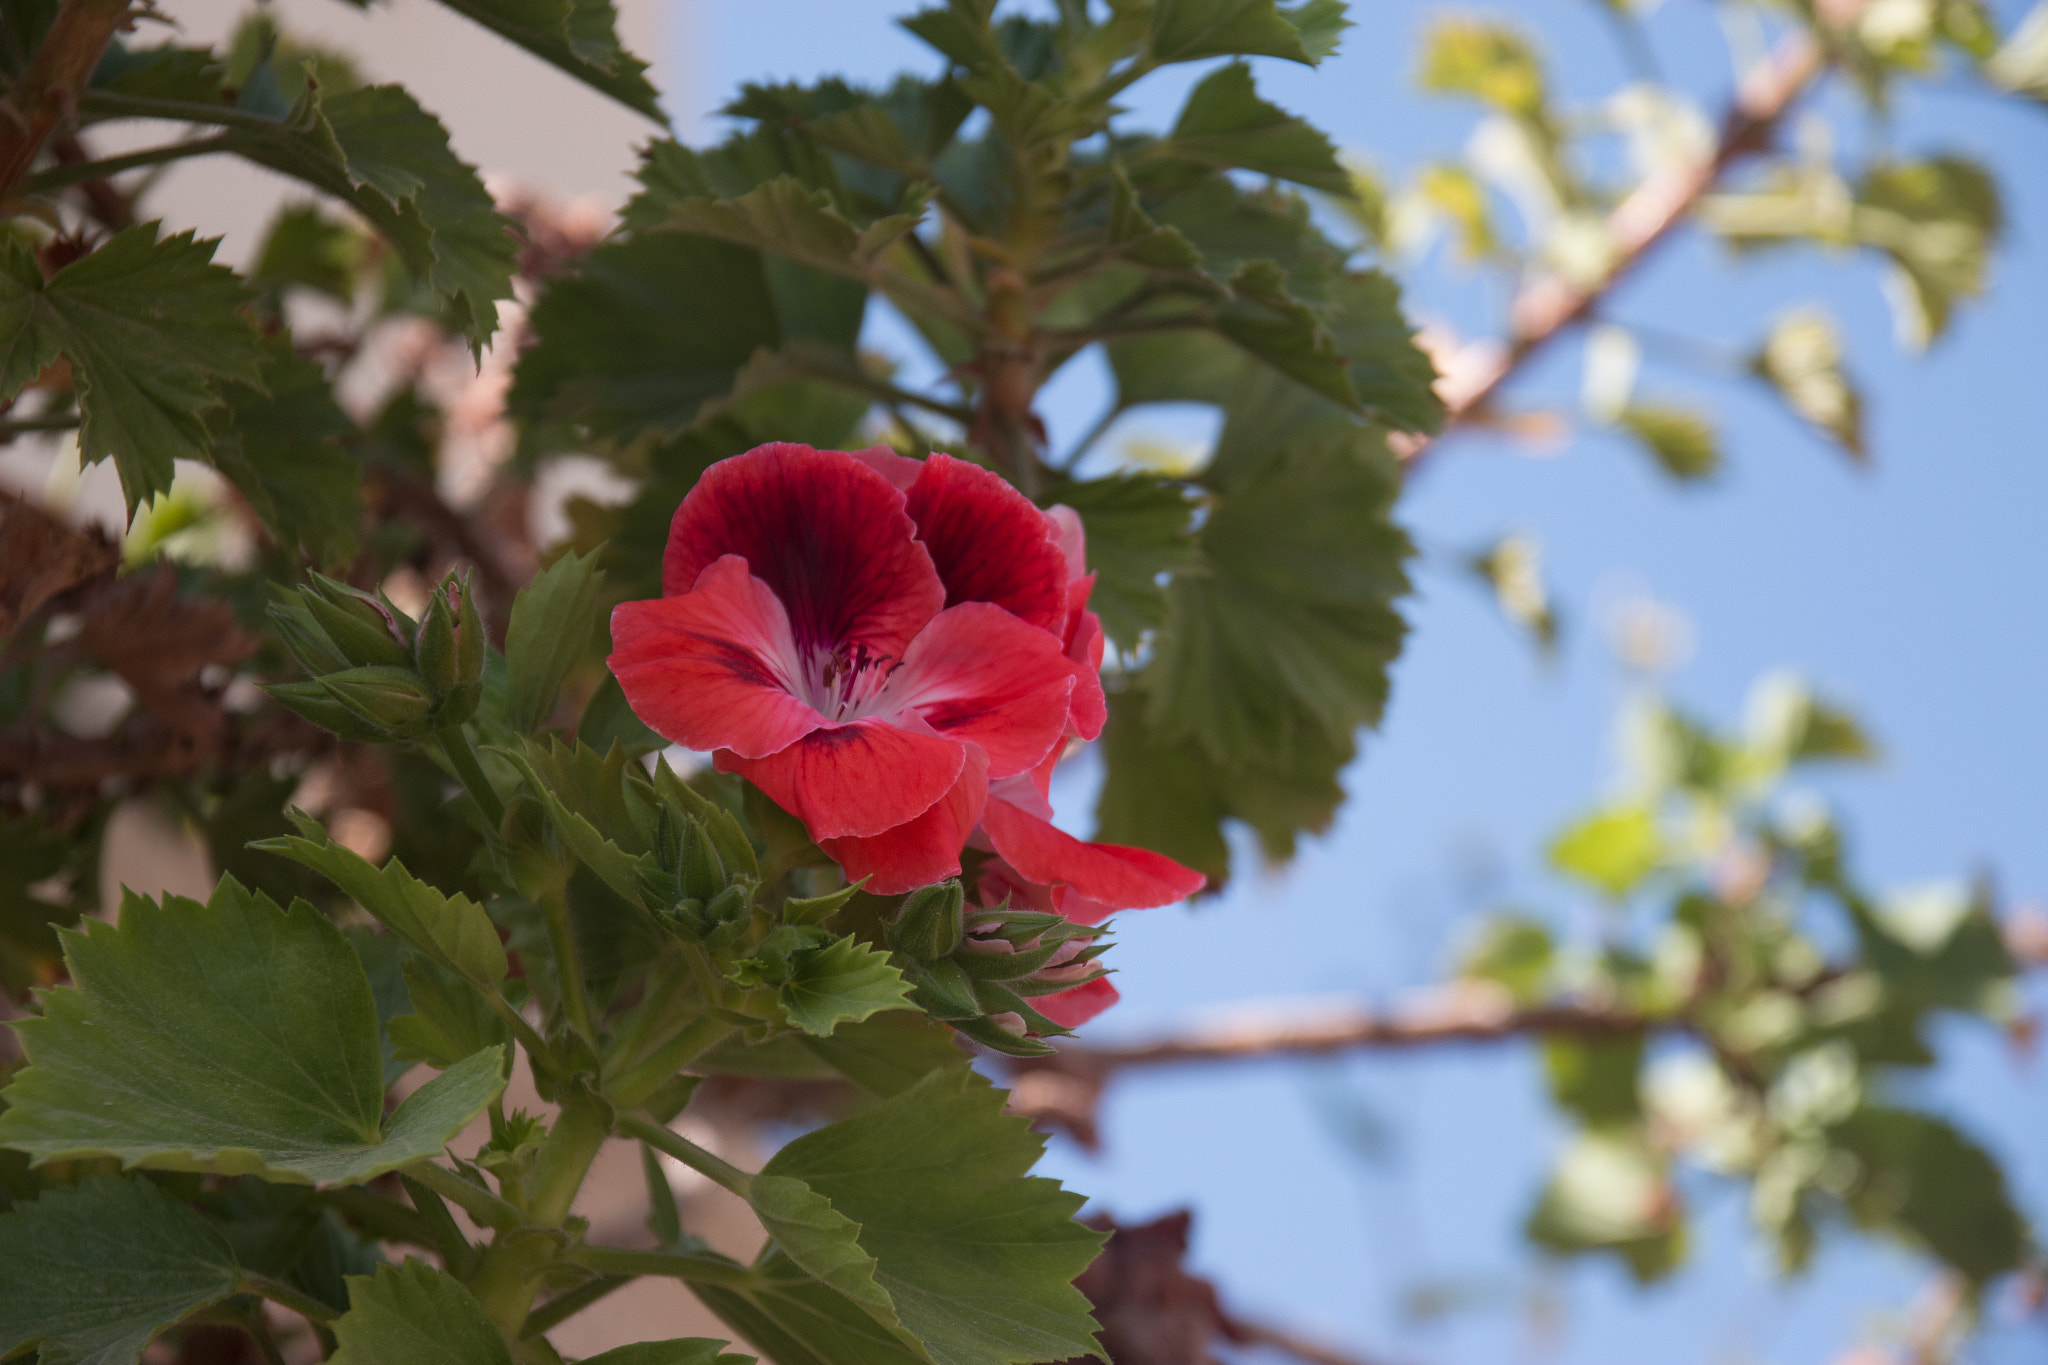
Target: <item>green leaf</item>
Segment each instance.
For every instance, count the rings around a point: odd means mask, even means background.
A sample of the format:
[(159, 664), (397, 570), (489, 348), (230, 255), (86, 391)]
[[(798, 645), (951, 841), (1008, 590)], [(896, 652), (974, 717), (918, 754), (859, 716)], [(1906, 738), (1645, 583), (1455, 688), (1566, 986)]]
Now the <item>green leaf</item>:
[(318, 565), (339, 564), (355, 553), (359, 474), (357, 463), (340, 442), (358, 430), (335, 400), (327, 378), (318, 363), (295, 357), (282, 337), (273, 344), (260, 389), (233, 383), (221, 387), (226, 406), (210, 414), (211, 461), (238, 489), (277, 539)]
[(1156, 144), (1158, 153), (1212, 167), (1247, 170), (1348, 197), (1352, 190), (1350, 175), (1338, 164), (1333, 146), (1322, 131), (1258, 97), (1248, 65), (1233, 62), (1207, 77), (1192, 90), (1167, 141)]
[(416, 960), (403, 964), (402, 975), (411, 1011), (388, 1020), (387, 1033), (392, 1053), (400, 1065), (423, 1061), (445, 1070), (483, 1049), (501, 1049), (510, 1042), (509, 1029), (474, 985), (432, 963)]
[(648, 783), (630, 781), (626, 752), (620, 747), (603, 756), (582, 745), (571, 747), (551, 738), (545, 746), (534, 740), (525, 741), (523, 752), (496, 748), (520, 772), (548, 812), (550, 821), (571, 853), (615, 891), (635, 905), (644, 902), (643, 874), (658, 868), (650, 853), (654, 794)]
[(763, 1176), (798, 1181), (830, 1201), (831, 1209), (858, 1224), (859, 1246), (874, 1258), (874, 1280), (937, 1365), (1041, 1361), (1100, 1354), (1086, 1300), (1071, 1282), (1093, 1259), (1104, 1237), (1072, 1220), (1082, 1201), (1048, 1180), (1027, 1175), (1045, 1145), (1023, 1119), (1003, 1113), (1004, 1094), (967, 1069), (943, 1069), (862, 1113), (797, 1138), (768, 1161)]
[(888, 215), (862, 230), (837, 212), (831, 193), (808, 185), (793, 175), (782, 175), (734, 198), (691, 197), (677, 200), (669, 206), (667, 226), (774, 253), (823, 270), (861, 278), (868, 263), (913, 227), (919, 212)]
[(531, 734), (550, 719), (562, 681), (581, 659), (597, 624), (596, 605), (603, 578), (594, 553), (581, 555), (570, 550), (536, 576), (515, 597), (505, 642), (510, 714), (514, 727)]
[(1939, 1117), (1902, 1109), (1866, 1104), (1828, 1133), (1832, 1143), (1855, 1157), (1860, 1167), (1846, 1200), (1860, 1225), (1893, 1231), (1961, 1273), (1976, 1290), (2022, 1263), (2030, 1247), (2025, 1221), (2013, 1205), (2000, 1164), (1978, 1144)]
[(1399, 430), (1427, 434), (1440, 432), (1445, 419), (1445, 408), (1434, 387), (1437, 377), (1434, 364), (1414, 341), (1415, 330), (1401, 310), (1399, 285), (1385, 272), (1370, 270), (1345, 273), (1333, 280), (1324, 317), (1339, 351), (1348, 362), (1348, 376), (1357, 395), (1386, 425)]
[(1627, 1130), (1617, 1133), (1580, 1133), (1568, 1145), (1526, 1226), (1526, 1235), (1539, 1246), (1567, 1254), (1605, 1249), (1621, 1255), (1639, 1284), (1660, 1279), (1676, 1268), (1685, 1254), (1685, 1228), (1665, 1160), (1638, 1131)]
[(779, 1365), (931, 1365), (930, 1357), (867, 1314), (860, 1306), (804, 1272), (780, 1252), (772, 1252), (756, 1266), (756, 1278), (744, 1289), (710, 1284), (692, 1284), (691, 1291), (725, 1322)]
[(1984, 66), (1985, 75), (2002, 88), (2048, 105), (2048, 3), (2037, 3), (2018, 24)]
[(1145, 632), (1159, 626), (1165, 615), (1165, 598), (1160, 579), (1191, 571), (1199, 561), (1190, 523), (1197, 507), (1185, 487), (1176, 483), (1134, 474), (1060, 486), (1051, 496), (1080, 514), (1086, 537), (1088, 569), (1098, 575), (1088, 605), (1101, 616), (1106, 634), (1124, 652), (1136, 650)]
[(89, 920), (84, 933), (66, 933), (66, 958), (74, 984), (46, 992), (42, 1017), (14, 1021), (32, 1065), (15, 1075), (0, 1116), (0, 1141), (42, 1161), (99, 1156), (161, 1169), (251, 1174), (286, 1183), (354, 1183), (433, 1154), (503, 1088), (498, 1055), (480, 1053), (416, 1091), (386, 1121), (375, 1003), (361, 967), (342, 933), (304, 901), (284, 910), (225, 877), (207, 905), (173, 896), (159, 904), (130, 894), (117, 927)]
[(1419, 80), (1424, 89), (1470, 96), (1506, 113), (1525, 118), (1541, 117), (1547, 97), (1546, 80), (1541, 61), (1525, 39), (1506, 25), (1453, 17), (1434, 24), (1426, 38)]
[(886, 953), (847, 936), (822, 947), (799, 953), (793, 958), (791, 978), (778, 989), (777, 999), (791, 1024), (809, 1035), (828, 1036), (844, 1023), (856, 1023), (884, 1011), (910, 1007), (909, 986)]
[(326, 98), (312, 88), (273, 131), (238, 126), (234, 149), (244, 157), (346, 200), (395, 246), (412, 274), (432, 289), (447, 312), (449, 323), (479, 350), (497, 328), (497, 301), (509, 298), (517, 260), (516, 224), (497, 211), (475, 170), (454, 155), (444, 126), (397, 84), (356, 88)]
[(1545, 999), (1552, 992), (1558, 956), (1553, 936), (1546, 925), (1526, 918), (1505, 916), (1487, 920), (1473, 945), (1460, 956), (1459, 973), (1462, 977), (1490, 982), (1505, 988), (1519, 1005), (1529, 1005)]
[(877, 1282), (877, 1260), (860, 1246), (861, 1226), (836, 1210), (830, 1200), (800, 1179), (763, 1172), (748, 1179), (746, 1199), (777, 1248), (808, 1274), (858, 1306), (879, 1323), (895, 1332), (903, 1331), (889, 1293)]
[(373, 1276), (349, 1276), (350, 1310), (331, 1325), (339, 1347), (329, 1359), (332, 1365), (511, 1365), (512, 1356), (501, 1334), (467, 1288), (446, 1273), (422, 1261), (408, 1258), (402, 1266), (381, 1265)]
[(69, 360), (79, 392), (81, 457), (90, 463), (114, 457), (131, 519), (137, 507), (169, 489), (176, 459), (206, 460), (210, 441), (205, 417), (222, 399), (218, 385), (232, 381), (260, 389), (267, 352), (260, 336), (239, 311), (251, 296), (230, 269), (210, 263), (217, 241), (196, 241), (190, 231), (158, 241), (156, 223), (127, 228), (45, 281), (33, 255), (16, 242), (0, 246), (0, 399), (10, 399), (61, 356)]
[(254, 847), (290, 858), (326, 877), (363, 908), (431, 960), (480, 985), (493, 986), (507, 975), (507, 957), (496, 930), (481, 906), (460, 894), (449, 896), (412, 876), (394, 857), (380, 869), (351, 850), (334, 843), (318, 822), (296, 810), (290, 813), (300, 835), (263, 841)]
[(1616, 900), (1628, 895), (1662, 864), (1664, 849), (1653, 810), (1634, 804), (1603, 808), (1571, 824), (1552, 841), (1547, 854), (1554, 868), (1575, 877)]
[(347, 1227), (316, 1191), (304, 1186), (276, 1185), (245, 1176), (200, 1194), (199, 1208), (227, 1239), (242, 1270), (265, 1275), (296, 1288), (341, 1313), (348, 1309), (346, 1275), (371, 1273), (383, 1260), (374, 1240)]
[(666, 124), (656, 89), (645, 79), (646, 64), (624, 48), (616, 34), (616, 16), (611, 0), (440, 0), (445, 5), (465, 15), (617, 101), (659, 123)]
[(232, 1248), (204, 1218), (143, 1179), (96, 1176), (76, 1186), (47, 1189), (34, 1203), (22, 1203), (0, 1218), (0, 1357), (34, 1342), (41, 1365), (134, 1365), (153, 1335), (191, 1312), (235, 1293), (239, 1272)]
[(640, 1342), (618, 1347), (583, 1359), (580, 1365), (751, 1365), (753, 1357), (723, 1351), (728, 1342), (709, 1338), (683, 1338), (658, 1341)]
[[(1406, 630), (1392, 603), (1409, 588), (1404, 566), (1411, 549), (1407, 538), (1389, 519), (1398, 479), (1382, 438), (1366, 428), (1334, 422), (1300, 436), (1249, 474), (1231, 479), (1200, 534), (1204, 571), (1182, 574), (1167, 589), (1168, 611), (1147, 676), (1147, 725), (1163, 739), (1187, 739), (1225, 767), (1257, 755), (1286, 766), (1295, 752), (1314, 753), (1334, 737), (1377, 722), (1387, 691), (1386, 670), (1398, 653)], [(1208, 478), (1232, 478), (1218, 460)]]
[(1612, 1038), (1552, 1037), (1543, 1044), (1545, 1067), (1554, 1101), (1590, 1129), (1634, 1123), (1643, 1113), (1637, 1085), (1645, 1041), (1641, 1034)]
[(2003, 231), (2003, 210), (1995, 181), (1983, 167), (1962, 157), (1936, 157), (1928, 160), (1881, 165), (1871, 170), (1856, 189), (1855, 235), (1891, 256), (1901, 288), (1893, 291), (1892, 300), (1905, 341), (1922, 348), (1944, 334), (1957, 301), (1981, 295), (1992, 249)]
[(1161, 0), (1154, 8), (1149, 50), (1156, 61), (1185, 62), (1220, 56), (1271, 56), (1313, 66), (1335, 51), (1340, 33), (1351, 25), (1339, 0), (1310, 0), (1290, 10), (1280, 7), (1271, 0)]
[(1778, 318), (1749, 367), (1772, 386), (1796, 414), (1835, 440), (1857, 464), (1867, 462), (1861, 397), (1843, 369), (1840, 333), (1831, 319), (1818, 309), (1802, 308)]
[(1705, 414), (1673, 406), (1630, 403), (1617, 414), (1616, 423), (1637, 438), (1667, 476), (1684, 483), (1706, 479), (1718, 471), (1721, 461), (1716, 432)]
[(1228, 281), (1232, 299), (1219, 311), (1215, 324), (1217, 330), (1258, 359), (1348, 411), (1357, 412), (1362, 404), (1349, 376), (1347, 358), (1338, 351), (1336, 340), (1317, 311), (1288, 292), (1285, 272), (1273, 261), (1248, 261)]
[[(387, 1087), (410, 1069), (409, 1062), (396, 1057), (389, 1028), (392, 1021), (410, 1008), (404, 969), (413, 952), (401, 938), (364, 927), (351, 927), (344, 932), (369, 982), (380, 1025), (383, 1078)], [(465, 1051), (448, 1064), (469, 1054)]]
[(371, 238), (363, 229), (327, 215), (315, 204), (298, 204), (281, 209), (268, 228), (248, 278), (253, 285), (276, 288), (292, 284), (319, 292), (346, 306), (352, 304), (370, 255)]
[(967, 1065), (967, 1058), (951, 1029), (914, 1012), (888, 1012), (854, 1024), (841, 1025), (830, 1037), (794, 1037), (801, 1047), (873, 1096), (885, 1098), (906, 1090), (934, 1070)]

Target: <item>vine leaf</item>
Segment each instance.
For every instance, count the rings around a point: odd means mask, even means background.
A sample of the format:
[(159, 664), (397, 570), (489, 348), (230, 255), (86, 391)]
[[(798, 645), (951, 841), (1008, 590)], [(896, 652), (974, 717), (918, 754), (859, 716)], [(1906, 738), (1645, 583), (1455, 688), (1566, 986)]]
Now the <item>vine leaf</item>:
[(794, 1140), (768, 1161), (763, 1178), (801, 1184), (830, 1202), (828, 1209), (857, 1226), (858, 1250), (872, 1258), (874, 1283), (937, 1365), (991, 1365), (1099, 1355), (1086, 1299), (1071, 1284), (1099, 1250), (1104, 1236), (1072, 1220), (1083, 1201), (1048, 1179), (1026, 1175), (1045, 1145), (1023, 1119), (1003, 1113), (1004, 1094), (967, 1069), (945, 1068), (864, 1112)]
[(1165, 154), (1217, 168), (1233, 168), (1268, 175), (1346, 197), (1354, 193), (1350, 175), (1339, 165), (1333, 145), (1319, 129), (1258, 97), (1249, 66), (1233, 62), (1208, 76), (1192, 90), (1166, 143), (1160, 148)]
[(168, 895), (161, 904), (129, 894), (117, 926), (87, 920), (84, 933), (64, 932), (65, 957), (74, 984), (46, 992), (43, 1016), (13, 1022), (31, 1062), (5, 1091), (0, 1140), (40, 1161), (101, 1156), (153, 1168), (262, 1176), (281, 1183), (355, 1183), (433, 1154), (503, 1088), (498, 1052), (479, 1052), (428, 1083), (384, 1119), (383, 1061), (372, 989), (348, 940), (323, 914), (297, 900), (287, 910), (225, 876), (207, 904)]
[(402, 1266), (380, 1265), (373, 1276), (348, 1276), (350, 1310), (332, 1324), (339, 1347), (330, 1358), (332, 1365), (511, 1365), (511, 1355), (502, 1335), (468, 1289), (448, 1274), (422, 1261), (408, 1258)]
[(665, 125), (657, 91), (644, 77), (648, 65), (624, 48), (616, 33), (617, 15), (610, 0), (441, 0), (442, 4), (470, 18), (631, 109)]
[(1163, 0), (1153, 9), (1153, 26), (1149, 44), (1152, 57), (1159, 62), (1185, 62), (1220, 56), (1270, 56), (1313, 66), (1336, 51), (1339, 35), (1350, 25), (1342, 0), (1311, 0), (1291, 10), (1276, 5), (1273, 0)]
[(239, 1274), (234, 1253), (225, 1238), (199, 1214), (142, 1179), (98, 1175), (76, 1186), (48, 1188), (34, 1203), (22, 1203), (0, 1218), (0, 1357), (34, 1342), (41, 1365), (134, 1365), (153, 1334), (192, 1311), (234, 1294)]
[(261, 391), (267, 351), (258, 332), (238, 311), (251, 297), (232, 271), (211, 261), (218, 240), (197, 241), (190, 231), (159, 240), (154, 223), (128, 228), (45, 281), (33, 254), (14, 242), (0, 249), (0, 399), (11, 399), (61, 356), (69, 361), (79, 394), (81, 456), (89, 462), (114, 458), (129, 512), (170, 488), (176, 459), (207, 460), (210, 441), (205, 414), (220, 403), (219, 383), (232, 382)]

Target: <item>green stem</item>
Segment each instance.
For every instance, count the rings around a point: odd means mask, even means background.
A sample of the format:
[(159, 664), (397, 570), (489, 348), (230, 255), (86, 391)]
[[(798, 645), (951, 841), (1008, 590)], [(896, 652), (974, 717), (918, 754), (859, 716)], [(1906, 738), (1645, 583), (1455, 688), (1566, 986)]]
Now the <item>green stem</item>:
[(256, 1294), (291, 1310), (313, 1323), (322, 1324), (334, 1321), (341, 1315), (330, 1306), (270, 1277), (243, 1269), (238, 1277), (237, 1292)]
[(597, 1046), (597, 1034), (591, 1012), (563, 885), (557, 884), (542, 892), (537, 898), (544, 917), (560, 980), (564, 1008), (572, 1026), (595, 1053)]
[(622, 1114), (618, 1120), (619, 1131), (641, 1140), (684, 1163), (726, 1189), (745, 1198), (752, 1179), (750, 1175), (669, 1129), (640, 1115)]
[(429, 1160), (422, 1160), (403, 1167), (403, 1173), (437, 1194), (463, 1208), (478, 1224), (501, 1232), (522, 1226), (528, 1221), (519, 1208)]
[(546, 1042), (526, 1019), (494, 988), (481, 990), (486, 1001), (496, 1015), (506, 1024), (528, 1056), (535, 1069), (551, 1076), (561, 1077), (561, 1073)]
[(609, 1275), (626, 1276), (659, 1276), (738, 1288), (750, 1284), (755, 1278), (754, 1272), (725, 1258), (705, 1253), (681, 1253), (595, 1246), (581, 1246), (568, 1253), (566, 1260)]
[(529, 1313), (521, 1334), (523, 1338), (531, 1338), (547, 1331), (632, 1281), (633, 1275), (604, 1275), (555, 1296)]
[(324, 1192), (319, 1196), (320, 1201), (362, 1230), (369, 1232), (376, 1240), (417, 1246), (439, 1250), (439, 1239), (431, 1228), (428, 1217), (416, 1209), (376, 1194), (360, 1186), (348, 1186)]
[(502, 830), (505, 813), (503, 803), (485, 774), (460, 724), (442, 729), (436, 737), (451, 766), (478, 805), (493, 831)]
[(80, 424), (80, 416), (76, 413), (43, 417), (25, 418), (0, 421), (0, 440), (10, 439), (17, 435), (41, 432), (75, 430)]
[(558, 1226), (567, 1216), (592, 1162), (610, 1133), (610, 1119), (602, 1102), (580, 1093), (565, 1098), (560, 1115), (535, 1160), (528, 1206), (533, 1221), (543, 1226)]
[(19, 187), (21, 194), (34, 194), (108, 177), (130, 170), (229, 150), (236, 137), (230, 132), (146, 149), (120, 156), (53, 167), (24, 178)]
[(701, 1015), (645, 1059), (631, 1066), (604, 1087), (608, 1096), (620, 1109), (636, 1109), (676, 1072), (731, 1034), (733, 1025)]

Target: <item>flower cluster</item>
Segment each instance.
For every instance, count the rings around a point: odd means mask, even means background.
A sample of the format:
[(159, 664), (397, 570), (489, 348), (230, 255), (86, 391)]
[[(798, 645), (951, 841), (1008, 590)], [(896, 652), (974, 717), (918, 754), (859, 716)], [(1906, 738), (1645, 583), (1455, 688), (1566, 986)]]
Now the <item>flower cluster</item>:
[[(622, 604), (614, 613), (612, 667), (637, 715), (671, 742), (713, 753), (718, 769), (744, 777), (797, 819), (847, 874), (880, 895), (905, 892), (960, 874), (963, 849), (986, 853), (973, 893), (984, 906), (1009, 898), (1092, 925), (1113, 911), (1169, 904), (1200, 888), (1202, 876), (1152, 851), (1080, 841), (1054, 827), (1048, 796), (1052, 768), (1073, 743), (1095, 738), (1105, 722), (1101, 624), (1091, 610), (1080, 519), (1066, 507), (1043, 512), (992, 472), (940, 453), (920, 462), (880, 448), (846, 454), (777, 442), (711, 466), (676, 511), (663, 564), (663, 598)], [(1077, 1023), (1115, 998), (1107, 983), (1090, 983), (1062, 1006), (1052, 1017)]]

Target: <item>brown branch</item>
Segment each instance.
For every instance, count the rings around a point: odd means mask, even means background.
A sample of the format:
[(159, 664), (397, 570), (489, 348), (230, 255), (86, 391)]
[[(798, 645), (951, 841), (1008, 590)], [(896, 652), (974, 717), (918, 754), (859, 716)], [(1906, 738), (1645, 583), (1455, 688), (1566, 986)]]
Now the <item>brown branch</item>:
[[(1803, 29), (1788, 36), (1777, 50), (1744, 75), (1724, 119), (1714, 154), (1692, 163), (1665, 167), (1646, 178), (1609, 213), (1605, 225), (1615, 261), (1597, 282), (1579, 285), (1553, 273), (1533, 280), (1521, 290), (1510, 307), (1510, 336), (1504, 350), (1442, 390), (1450, 426), (1479, 419), (1504, 384), (1539, 350), (1570, 326), (1584, 318), (1677, 227), (1738, 162), (1768, 147), (1779, 124), (1828, 66), (1828, 52), (1814, 34)], [(1851, 24), (1865, 0), (1848, 0), (1830, 10), (1837, 27)], [(1410, 445), (1404, 459), (1411, 473), (1438, 442), (1424, 440)]]
[(76, 96), (90, 77), (112, 37), (129, 16), (130, 0), (65, 0), (25, 73), (0, 102), (0, 200), (11, 195), (53, 131), (73, 117)]

